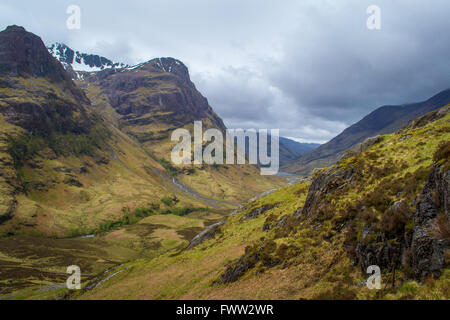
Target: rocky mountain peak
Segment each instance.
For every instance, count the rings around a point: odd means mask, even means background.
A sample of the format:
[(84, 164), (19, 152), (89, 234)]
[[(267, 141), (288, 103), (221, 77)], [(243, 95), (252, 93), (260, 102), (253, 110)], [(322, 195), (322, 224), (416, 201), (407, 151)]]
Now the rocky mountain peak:
[(9, 26), (5, 29), (5, 31), (14, 32), (26, 32), (25, 28), (21, 26), (13, 25)]
[(32, 76), (36, 77), (45, 76), (55, 81), (59, 81), (64, 80), (67, 76), (60, 64), (51, 57), (48, 53), (45, 46), (40, 37), (26, 31), (23, 27), (13, 25), (8, 27), (0, 33), (0, 76), (22, 76), (20, 77)]
[(167, 57), (163, 58), (156, 58), (149, 61), (149, 64), (163, 72), (173, 73), (173, 74), (177, 75), (186, 80), (190, 79), (189, 78), (189, 72), (187, 67), (180, 61), (176, 59), (170, 57)]

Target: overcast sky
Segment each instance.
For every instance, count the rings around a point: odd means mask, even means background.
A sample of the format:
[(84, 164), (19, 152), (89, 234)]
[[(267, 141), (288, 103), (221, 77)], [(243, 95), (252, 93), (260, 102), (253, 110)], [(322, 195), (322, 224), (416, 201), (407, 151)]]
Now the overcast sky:
[[(450, 1), (446, 0), (189, 0), (172, 0), (46, 1), (2, 0), (0, 4), (0, 29), (12, 24), (21, 25), (42, 38), (46, 44), (64, 42), (75, 50), (102, 55), (112, 60), (132, 64), (158, 57), (174, 56), (189, 66), (192, 80), (229, 127), (238, 128), (280, 128), (283, 135), (307, 142), (325, 142), (381, 105), (421, 101), (450, 86)], [(70, 30), (65, 26), (68, 15), (66, 10), (69, 5), (78, 5), (81, 9), (81, 30)], [(366, 25), (369, 15), (366, 11), (369, 5), (377, 5), (381, 10), (381, 30), (369, 30)]]

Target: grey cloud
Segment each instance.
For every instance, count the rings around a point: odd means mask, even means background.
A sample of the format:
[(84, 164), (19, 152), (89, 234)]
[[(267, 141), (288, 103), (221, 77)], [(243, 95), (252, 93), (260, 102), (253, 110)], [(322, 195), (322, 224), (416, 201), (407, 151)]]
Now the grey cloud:
[[(380, 105), (419, 101), (449, 87), (450, 63), (450, 39), (447, 35), (450, 25), (447, 15), (450, 10), (450, 2), (446, 0), (423, 1), (419, 0), (287, 0), (281, 1), (239, 0), (103, 1), (79, 0), (75, 2), (42, 0), (38, 1), (3, 0), (0, 6), (1, 28), (11, 24), (18, 24), (39, 35), (48, 43), (57, 41), (64, 42), (75, 49), (99, 54), (114, 60), (132, 64), (160, 56), (171, 56), (182, 60), (189, 68), (194, 82), (229, 127), (280, 128), (282, 135), (298, 138), (304, 141), (326, 141)], [(77, 31), (70, 31), (65, 27), (66, 9), (69, 4), (79, 4), (82, 10), (82, 29)], [(382, 30), (371, 31), (366, 28), (366, 8), (373, 3), (381, 8)]]
[(366, 28), (364, 21), (348, 19), (357, 16), (374, 1), (359, 1), (358, 5), (337, 7), (332, 8), (328, 11), (317, 11), (310, 19), (322, 24), (309, 30), (310, 34), (297, 41), (290, 42), (285, 59), (271, 71), (271, 79), (300, 105), (307, 105), (313, 114), (332, 120), (339, 120), (351, 123), (356, 121), (376, 107), (385, 104), (399, 104), (407, 102), (424, 100), (439, 91), (449, 87), (450, 63), (448, 56), (444, 52), (450, 52), (450, 39), (442, 34), (442, 30), (448, 30), (449, 24), (447, 14), (450, 4), (446, 1), (434, 1), (426, 3), (416, 1), (377, 1), (382, 9), (382, 29), (378, 31), (371, 31)]

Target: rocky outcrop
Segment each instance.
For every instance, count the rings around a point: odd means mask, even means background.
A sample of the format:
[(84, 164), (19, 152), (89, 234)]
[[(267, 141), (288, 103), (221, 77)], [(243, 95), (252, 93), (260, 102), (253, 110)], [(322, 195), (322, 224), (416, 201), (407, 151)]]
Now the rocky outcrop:
[(352, 178), (355, 171), (353, 167), (350, 166), (349, 168), (331, 168), (327, 169), (318, 175), (313, 181), (310, 187), (304, 207), (302, 211), (301, 216), (310, 217), (316, 215), (320, 206), (321, 202), (325, 199), (325, 195), (332, 191), (342, 187), (348, 183), (352, 182)]
[(204, 241), (210, 239), (214, 238), (214, 236), (221, 230), (219, 229), (226, 221), (227, 220), (222, 220), (206, 228), (200, 233), (192, 239), (187, 248), (187, 249), (191, 249), (193, 247), (198, 245)]
[(437, 224), (438, 215), (444, 216), (440, 223), (447, 224), (447, 228), (449, 223), (450, 193), (450, 171), (445, 171), (443, 166), (438, 166), (432, 168), (427, 182), (419, 198), (414, 218), (414, 230), (412, 242), (412, 259), (414, 271), (417, 278), (423, 279), (429, 275), (436, 277), (440, 276), (441, 270), (446, 265), (445, 256), (445, 251), (450, 249), (450, 239), (446, 238), (441, 238), (436, 234), (438, 227), (444, 227)]
[(428, 113), (418, 118), (405, 127), (404, 129), (412, 129), (425, 126), (427, 124), (438, 120), (442, 118), (450, 112), (450, 105), (445, 106), (439, 109)]
[(270, 240), (262, 243), (257, 243), (252, 246), (247, 246), (243, 255), (237, 260), (229, 265), (221, 275), (218, 280), (215, 281), (215, 284), (222, 284), (235, 282), (251, 269), (258, 265), (265, 268), (271, 268), (281, 263), (286, 257), (283, 258), (277, 255), (277, 246), (275, 242)]
[(278, 203), (274, 204), (267, 204), (253, 209), (249, 212), (242, 216), (243, 217), (239, 220), (242, 221), (250, 219), (254, 219), (258, 217), (260, 215), (278, 206), (280, 204)]
[[(447, 163), (442, 163), (443, 160), (431, 167), (428, 179), (421, 193), (413, 203), (417, 203), (415, 212), (403, 201), (397, 201), (386, 210), (383, 216), (385, 220), (372, 224), (367, 222), (358, 235), (352, 255), (353, 262), (359, 265), (364, 272), (371, 265), (376, 265), (385, 270), (390, 270), (404, 266), (412, 269), (416, 278), (422, 280), (428, 276), (439, 277), (443, 268), (448, 264), (448, 257), (450, 250), (449, 226), (450, 222), (449, 208), (450, 204), (450, 175)], [(325, 170), (317, 175), (312, 183), (303, 209), (300, 214), (300, 218), (313, 219), (320, 218), (321, 212), (331, 211), (334, 216), (332, 207), (327, 206), (326, 197), (331, 193), (335, 193), (349, 185), (357, 178), (357, 171), (352, 164), (344, 166), (336, 166)], [(355, 207), (359, 217), (364, 209), (359, 203), (359, 207)], [(379, 139), (375, 138), (369, 144), (377, 143)], [(272, 223), (264, 227), (270, 231)], [(410, 222), (410, 226), (406, 226)]]
[(222, 284), (235, 282), (249, 270), (253, 268), (256, 264), (258, 262), (259, 258), (257, 254), (252, 254), (251, 256), (245, 255), (243, 256), (231, 265), (229, 265), (225, 271), (220, 277), (216, 284)]
[(361, 240), (356, 247), (354, 264), (359, 264), (359, 265), (364, 273), (370, 265), (376, 265), (385, 270), (390, 270), (399, 266), (400, 266), (401, 262), (402, 253), (406, 246), (404, 243), (397, 243), (389, 241), (384, 235), (374, 233), (369, 226), (365, 226), (362, 231)]
[[(444, 166), (432, 166), (428, 180), (417, 200), (417, 205), (414, 214), (414, 224), (412, 229), (405, 228), (394, 234), (375, 232), (370, 225), (365, 225), (361, 232), (360, 238), (356, 246), (354, 263), (359, 265), (364, 272), (369, 265), (376, 265), (385, 270), (391, 270), (404, 264), (407, 259), (406, 266), (411, 267), (416, 279), (423, 280), (428, 276), (439, 277), (443, 268), (448, 264), (446, 253), (450, 251), (449, 225), (450, 221), (449, 209), (450, 201), (450, 172), (443, 170)], [(385, 215), (395, 214), (396, 207), (401, 211), (401, 205), (408, 207), (401, 202), (393, 205)], [(398, 241), (389, 240), (395, 237)]]

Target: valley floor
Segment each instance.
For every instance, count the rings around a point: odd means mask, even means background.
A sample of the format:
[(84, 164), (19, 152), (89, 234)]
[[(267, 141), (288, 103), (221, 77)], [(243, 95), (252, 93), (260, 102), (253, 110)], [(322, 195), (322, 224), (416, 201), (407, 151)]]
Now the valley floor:
[(178, 251), (186, 247), (191, 239), (207, 226), (221, 219), (229, 210), (211, 210), (193, 212), (183, 217), (172, 215), (154, 215), (143, 219), (138, 222), (104, 234), (82, 236), (73, 238), (57, 239), (34, 236), (16, 236), (0, 238), (0, 299), (42, 299), (64, 297), (67, 293), (65, 282), (69, 275), (65, 272), (69, 265), (78, 265), (82, 273), (82, 282), (86, 283), (108, 270), (112, 270), (125, 263), (139, 259), (150, 259), (171, 250)]

